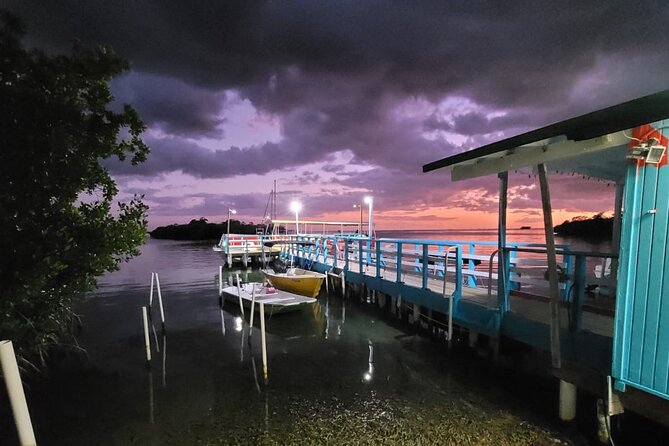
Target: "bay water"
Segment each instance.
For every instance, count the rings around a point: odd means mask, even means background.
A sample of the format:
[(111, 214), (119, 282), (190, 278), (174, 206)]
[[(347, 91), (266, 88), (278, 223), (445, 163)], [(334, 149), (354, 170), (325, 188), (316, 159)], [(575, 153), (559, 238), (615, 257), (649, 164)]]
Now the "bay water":
[[(27, 396), (39, 445), (93, 445), (334, 444), (464, 444), (499, 445), (588, 444), (587, 436), (572, 426), (556, 423), (557, 395), (551, 381), (519, 378), (515, 372), (501, 371), (463, 346), (448, 350), (444, 343), (413, 331), (407, 325), (382, 312), (372, 303), (322, 291), (315, 306), (299, 313), (275, 315), (267, 320), (269, 377), (263, 380), (258, 317), (252, 328), (240, 315), (237, 305), (226, 303), (220, 308), (216, 275), (223, 259), (207, 243), (150, 240), (141, 248), (141, 255), (101, 278), (98, 289), (76, 308), (81, 320), (77, 346), (53, 359), (49, 368), (28, 377)], [(146, 367), (141, 307), (148, 305), (151, 273), (159, 273), (167, 329), (162, 331), (154, 293), (151, 368)], [(0, 444), (18, 444), (4, 394), (0, 398)], [(494, 235), (491, 231), (476, 234), (448, 233), (412, 234), (413, 238), (479, 239)], [(224, 280), (238, 273), (244, 281), (262, 281), (259, 270), (224, 271)]]

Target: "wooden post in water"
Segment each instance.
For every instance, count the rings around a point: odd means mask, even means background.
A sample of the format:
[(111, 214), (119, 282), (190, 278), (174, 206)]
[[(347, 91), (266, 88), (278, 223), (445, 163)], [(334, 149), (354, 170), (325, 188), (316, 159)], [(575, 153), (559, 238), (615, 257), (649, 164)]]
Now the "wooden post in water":
[(21, 446), (36, 446), (36, 441), (22, 384), (14, 350), (12, 342), (8, 340), (0, 341), (0, 363), (13, 415)]
[(160, 283), (158, 273), (154, 273), (156, 282), (158, 296), (159, 306), (161, 318), (162, 330), (165, 331), (165, 317), (164, 313), (162, 297)]
[(559, 290), (556, 254), (554, 238), (550, 191), (548, 182), (546, 165), (542, 163), (537, 166), (539, 177), (544, 221), (544, 225), (546, 242), (550, 297), (550, 339), (552, 366), (555, 368), (561, 368), (560, 325)]
[(236, 274), (237, 287), (238, 291), (238, 295), (239, 301), (240, 311), (242, 315), (242, 318), (245, 318), (245, 316), (242, 299), (241, 294), (241, 286), (240, 279), (238, 274)]
[(155, 273), (152, 272), (151, 275), (151, 283), (150, 290), (149, 303), (149, 307), (152, 307), (153, 295), (154, 291)]
[(250, 319), (249, 337), (250, 339), (253, 331), (254, 316), (255, 300), (255, 284), (252, 284), (252, 301)]
[(219, 265), (219, 281), (218, 279), (219, 287), (219, 296), (223, 295), (222, 294), (223, 284), (223, 266), (221, 265)]
[(151, 364), (151, 351), (149, 333), (148, 322), (148, 318), (147, 307), (143, 305), (142, 309), (143, 321), (145, 348), (146, 353), (147, 367), (150, 368)]
[(260, 301), (260, 312), (261, 334), (262, 357), (263, 365), (263, 374), (265, 382), (267, 381), (268, 377), (267, 353), (266, 342), (265, 319), (264, 307), (264, 303)]

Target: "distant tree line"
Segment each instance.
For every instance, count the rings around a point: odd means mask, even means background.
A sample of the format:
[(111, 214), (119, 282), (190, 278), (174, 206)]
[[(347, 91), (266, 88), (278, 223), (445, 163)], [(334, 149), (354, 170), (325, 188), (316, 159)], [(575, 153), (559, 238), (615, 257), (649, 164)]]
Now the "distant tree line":
[[(206, 218), (192, 219), (188, 224), (175, 224), (158, 227), (150, 232), (151, 237), (157, 239), (184, 240), (219, 240), (222, 234), (227, 233), (227, 221), (220, 223), (209, 223)], [(264, 225), (256, 224), (252, 222), (248, 223), (242, 221), (230, 219), (230, 234), (256, 234), (258, 230), (264, 230)]]
[(554, 232), (561, 236), (577, 237), (586, 239), (601, 240), (611, 240), (613, 231), (613, 217), (603, 217), (602, 212), (591, 217), (579, 216), (554, 227)]

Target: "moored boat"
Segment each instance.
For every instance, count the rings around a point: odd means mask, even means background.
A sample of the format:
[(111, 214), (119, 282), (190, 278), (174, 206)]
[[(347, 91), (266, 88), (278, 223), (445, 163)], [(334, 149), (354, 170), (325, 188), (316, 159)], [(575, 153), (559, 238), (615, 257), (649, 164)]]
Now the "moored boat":
[(324, 274), (299, 268), (289, 268), (284, 272), (278, 272), (268, 269), (261, 270), (270, 284), (277, 289), (309, 297), (314, 298), (319, 294), (321, 287), (326, 276)]
[(263, 303), (265, 307), (265, 311), (270, 314), (274, 314), (299, 310), (305, 307), (314, 304), (317, 300), (313, 298), (300, 295), (266, 286), (262, 283), (254, 282), (243, 284), (239, 286), (229, 286), (221, 290), (222, 297), (229, 301), (239, 304), (240, 300), (245, 308), (250, 308), (254, 300), (256, 304)]

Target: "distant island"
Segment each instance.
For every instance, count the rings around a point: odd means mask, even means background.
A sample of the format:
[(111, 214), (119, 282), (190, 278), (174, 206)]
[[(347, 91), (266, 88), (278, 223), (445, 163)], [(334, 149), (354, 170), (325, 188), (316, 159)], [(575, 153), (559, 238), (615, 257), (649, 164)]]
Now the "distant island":
[(527, 230), (531, 229), (531, 226), (521, 226), (520, 229), (523, 230)]
[[(167, 226), (158, 227), (149, 233), (152, 238), (159, 239), (182, 240), (202, 241), (209, 240), (219, 240), (222, 235), (227, 232), (227, 221), (220, 223), (209, 223), (206, 218), (192, 219), (188, 224), (174, 224)], [(256, 234), (258, 229), (264, 229), (264, 225), (252, 224), (230, 219), (230, 232), (234, 234)]]
[(608, 240), (612, 239), (613, 225), (613, 217), (603, 217), (600, 213), (591, 217), (579, 216), (554, 227), (554, 232), (558, 235), (563, 236), (584, 238), (585, 239)]

